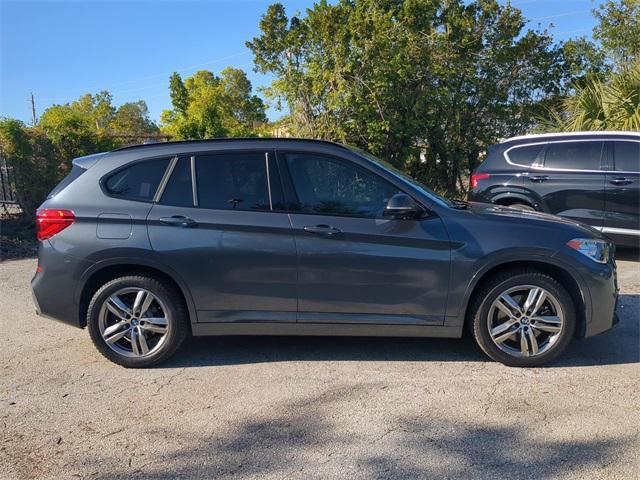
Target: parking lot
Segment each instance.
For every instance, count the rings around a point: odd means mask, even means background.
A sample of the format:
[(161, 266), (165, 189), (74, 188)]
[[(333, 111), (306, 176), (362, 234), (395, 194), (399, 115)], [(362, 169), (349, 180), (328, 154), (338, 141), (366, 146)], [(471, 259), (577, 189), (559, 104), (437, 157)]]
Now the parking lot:
[(169, 363), (151, 370), (126, 370), (107, 361), (94, 348), (86, 332), (35, 316), (28, 285), (37, 262), (33, 259), (0, 262), (0, 478), (18, 478), (318, 478), (518, 478), (623, 479), (638, 478), (639, 382), (640, 263), (636, 252), (625, 252), (618, 263), (621, 294), (619, 305), (620, 325), (599, 337), (574, 342), (565, 355), (549, 368), (515, 370), (487, 360), (469, 339), (302, 338), (286, 337), (192, 339)]

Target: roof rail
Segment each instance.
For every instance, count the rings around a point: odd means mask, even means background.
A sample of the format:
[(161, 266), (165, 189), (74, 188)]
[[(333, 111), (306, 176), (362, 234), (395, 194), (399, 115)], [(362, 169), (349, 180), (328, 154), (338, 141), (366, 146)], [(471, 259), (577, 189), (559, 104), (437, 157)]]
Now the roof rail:
[(203, 143), (241, 141), (301, 141), (315, 143), (322, 143), (337, 146), (345, 149), (349, 149), (345, 145), (335, 142), (320, 139), (298, 138), (286, 137), (288, 138), (266, 137), (218, 137), (220, 138), (203, 139), (185, 140), (147, 143), (125, 146), (112, 150), (116, 152), (125, 150), (147, 148), (162, 145), (177, 145), (195, 143)]
[(513, 137), (501, 140), (500, 143), (505, 143), (511, 141), (517, 140), (541, 138), (546, 137), (569, 136), (594, 135), (608, 136), (611, 135), (623, 135), (640, 136), (640, 132), (626, 131), (580, 131), (576, 132), (561, 132), (551, 133), (531, 134)]

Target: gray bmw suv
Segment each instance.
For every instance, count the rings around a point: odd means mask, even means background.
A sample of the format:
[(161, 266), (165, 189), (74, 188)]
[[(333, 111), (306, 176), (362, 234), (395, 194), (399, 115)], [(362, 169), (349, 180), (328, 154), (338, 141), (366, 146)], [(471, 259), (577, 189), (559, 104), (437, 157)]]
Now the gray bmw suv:
[(488, 357), (511, 366), (538, 366), (557, 357), (574, 337), (593, 336), (614, 325), (617, 290), (613, 245), (599, 231), (574, 221), (542, 213), (494, 205), (445, 200), (375, 157), (345, 146), (321, 141), (286, 139), (219, 139), (134, 146), (73, 160), (72, 171), (51, 193), (38, 211), (39, 263), (31, 284), (38, 313), (82, 328), (86, 326), (97, 349), (111, 361), (127, 367), (149, 367), (169, 358), (189, 335), (317, 335), (461, 337), (466, 326)]

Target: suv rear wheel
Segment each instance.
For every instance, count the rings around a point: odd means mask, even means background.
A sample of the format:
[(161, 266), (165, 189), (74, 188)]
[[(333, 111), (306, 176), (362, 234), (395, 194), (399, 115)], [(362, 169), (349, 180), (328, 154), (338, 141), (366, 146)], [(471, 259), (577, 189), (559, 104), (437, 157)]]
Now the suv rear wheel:
[(101, 287), (94, 295), (88, 308), (87, 323), (91, 339), (99, 351), (109, 360), (126, 367), (147, 367), (155, 365), (169, 358), (180, 346), (188, 334), (188, 315), (182, 298), (174, 287), (152, 277), (135, 275), (120, 277), (110, 281)]
[(573, 336), (575, 328), (575, 312), (572, 299), (562, 285), (549, 275), (536, 271), (518, 270), (494, 277), (479, 293), (473, 307), (473, 334), (478, 344), (487, 355), (495, 360), (510, 366), (529, 367), (539, 366), (556, 358), (566, 347)]

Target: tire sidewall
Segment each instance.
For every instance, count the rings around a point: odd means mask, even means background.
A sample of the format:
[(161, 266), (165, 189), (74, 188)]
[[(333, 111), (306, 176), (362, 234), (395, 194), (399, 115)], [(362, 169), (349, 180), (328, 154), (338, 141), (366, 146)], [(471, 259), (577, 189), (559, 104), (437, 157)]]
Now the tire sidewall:
[[(489, 289), (476, 312), (474, 320), (474, 335), (480, 347), (493, 359), (510, 366), (529, 367), (539, 366), (551, 361), (561, 354), (574, 336), (576, 321), (573, 300), (564, 287), (552, 278), (544, 274), (528, 273), (514, 276), (499, 282)], [(488, 315), (492, 304), (498, 296), (510, 288), (524, 285), (540, 286), (557, 298), (564, 315), (564, 323), (563, 330), (558, 340), (548, 351), (534, 357), (522, 358), (512, 356), (498, 348), (491, 338), (488, 327)]]
[[(90, 303), (87, 313), (87, 326), (92, 340), (98, 350), (106, 357), (113, 362), (126, 367), (144, 367), (154, 365), (164, 360), (174, 352), (182, 341), (179, 322), (180, 313), (176, 307), (174, 296), (162, 283), (147, 277), (131, 276), (133, 277), (122, 277), (111, 281), (104, 285), (95, 293)], [(99, 317), (102, 306), (109, 296), (117, 291), (127, 287), (142, 288), (147, 290), (157, 297), (163, 304), (169, 326), (167, 336), (162, 346), (151, 355), (142, 358), (128, 357), (119, 354), (110, 348), (102, 337), (99, 326)]]

